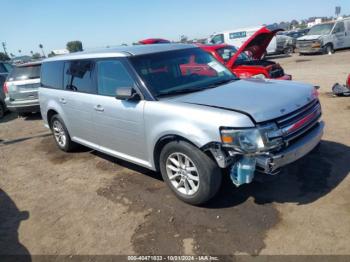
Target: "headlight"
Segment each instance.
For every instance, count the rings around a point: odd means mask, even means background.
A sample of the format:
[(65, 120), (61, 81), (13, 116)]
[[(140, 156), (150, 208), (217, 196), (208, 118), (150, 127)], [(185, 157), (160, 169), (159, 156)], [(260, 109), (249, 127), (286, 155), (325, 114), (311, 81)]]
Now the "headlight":
[(252, 78), (263, 79), (264, 79), (267, 77), (263, 74), (256, 74), (258, 75), (253, 75)]
[(255, 153), (264, 152), (281, 146), (283, 142), (282, 139), (282, 131), (277, 128), (276, 124), (270, 124), (255, 128), (239, 129), (225, 128), (221, 130), (221, 139), (224, 146), (231, 147), (237, 151), (241, 153), (246, 153), (250, 154)]
[(312, 49), (313, 48), (320, 48), (322, 46), (322, 42), (319, 40), (315, 41), (311, 44)]

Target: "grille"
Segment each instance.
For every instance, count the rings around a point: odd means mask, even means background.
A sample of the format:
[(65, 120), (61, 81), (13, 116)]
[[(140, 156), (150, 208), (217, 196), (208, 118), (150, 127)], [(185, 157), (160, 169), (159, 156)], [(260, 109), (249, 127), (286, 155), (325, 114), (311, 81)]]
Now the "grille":
[(321, 106), (318, 100), (314, 100), (302, 108), (277, 120), (277, 125), (282, 131), (283, 135), (283, 139), (288, 143), (298, 138), (304, 134), (317, 124), (322, 114), (321, 110)]
[(297, 41), (297, 46), (300, 48), (310, 47), (311, 45), (314, 41), (312, 40), (301, 40)]

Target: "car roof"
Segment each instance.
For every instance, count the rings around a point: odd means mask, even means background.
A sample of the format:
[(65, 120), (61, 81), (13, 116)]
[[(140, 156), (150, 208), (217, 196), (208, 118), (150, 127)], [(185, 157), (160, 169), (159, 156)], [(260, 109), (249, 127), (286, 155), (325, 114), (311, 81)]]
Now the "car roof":
[(23, 67), (32, 66), (41, 65), (42, 63), (42, 61), (37, 61), (33, 62), (29, 62), (21, 64), (16, 65), (16, 67)]
[(196, 48), (196, 45), (184, 44), (148, 44), (150, 45), (145, 45), (123, 46), (115, 48), (105, 48), (100, 50), (79, 52), (69, 54), (65, 55), (56, 56), (51, 58), (45, 59), (44, 62), (57, 61), (68, 60), (96, 58), (119, 57), (125, 57), (143, 55), (155, 53), (186, 49), (192, 48)]

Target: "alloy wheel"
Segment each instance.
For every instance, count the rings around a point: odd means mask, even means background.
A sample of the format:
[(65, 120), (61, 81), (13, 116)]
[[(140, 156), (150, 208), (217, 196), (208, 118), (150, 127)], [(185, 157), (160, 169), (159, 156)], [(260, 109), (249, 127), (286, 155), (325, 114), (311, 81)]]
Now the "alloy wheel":
[(64, 129), (62, 124), (57, 120), (56, 119), (53, 123), (53, 131), (55, 139), (59, 145), (61, 147), (65, 147), (67, 141), (67, 137)]
[(182, 153), (177, 152), (170, 154), (166, 161), (166, 170), (169, 180), (175, 189), (181, 193), (188, 196), (194, 195), (198, 191), (200, 182), (199, 178), (198, 169), (190, 158), (186, 155)]

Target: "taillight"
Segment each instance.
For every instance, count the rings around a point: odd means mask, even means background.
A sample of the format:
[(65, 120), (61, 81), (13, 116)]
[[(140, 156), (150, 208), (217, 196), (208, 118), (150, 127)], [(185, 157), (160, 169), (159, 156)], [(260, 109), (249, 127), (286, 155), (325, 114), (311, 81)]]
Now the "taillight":
[(312, 97), (315, 98), (319, 97), (319, 92), (317, 87), (314, 87), (312, 93)]
[(5, 94), (8, 94), (8, 86), (7, 82), (4, 82), (3, 86), (3, 90)]
[(350, 87), (350, 73), (347, 80), (347, 85), (349, 89)]

